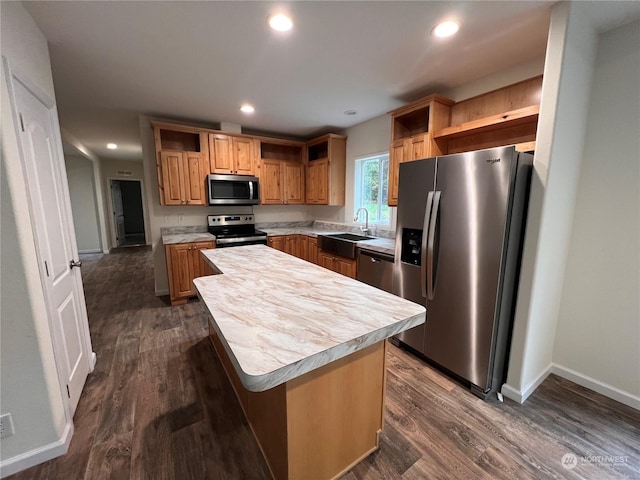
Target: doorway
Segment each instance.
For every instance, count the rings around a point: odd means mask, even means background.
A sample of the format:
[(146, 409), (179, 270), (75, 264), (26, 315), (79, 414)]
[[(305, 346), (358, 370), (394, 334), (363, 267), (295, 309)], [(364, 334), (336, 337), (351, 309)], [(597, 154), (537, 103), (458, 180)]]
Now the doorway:
[(140, 180), (131, 180), (111, 179), (110, 182), (116, 242), (117, 247), (122, 247), (146, 245), (142, 196), (142, 186)]

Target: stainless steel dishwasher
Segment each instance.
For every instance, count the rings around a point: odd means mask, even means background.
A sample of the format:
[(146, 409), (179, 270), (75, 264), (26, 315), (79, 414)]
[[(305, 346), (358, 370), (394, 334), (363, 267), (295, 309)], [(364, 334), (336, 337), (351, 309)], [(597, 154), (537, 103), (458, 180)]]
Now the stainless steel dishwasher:
[(361, 281), (370, 285), (388, 292), (392, 294), (394, 256), (360, 248), (357, 257), (357, 280)]

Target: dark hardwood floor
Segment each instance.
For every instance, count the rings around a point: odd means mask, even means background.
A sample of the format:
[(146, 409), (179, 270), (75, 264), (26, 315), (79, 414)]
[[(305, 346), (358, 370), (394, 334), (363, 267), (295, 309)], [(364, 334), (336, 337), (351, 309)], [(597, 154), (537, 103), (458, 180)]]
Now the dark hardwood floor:
[[(150, 248), (126, 248), (107, 255), (83, 256), (83, 274), (93, 348), (98, 357), (96, 369), (89, 377), (75, 415), (75, 431), (68, 454), (12, 476), (12, 480), (35, 479), (268, 479), (268, 471), (223, 370), (207, 338), (207, 317), (199, 301), (173, 308), (155, 294)], [(573, 479), (640, 478), (640, 412), (620, 404), (556, 376), (550, 376), (523, 406), (508, 400), (484, 402), (411, 355), (390, 345), (388, 360), (386, 421), (380, 449), (343, 476), (343, 480), (372, 479), (523, 479), (564, 478)], [(566, 469), (560, 461), (566, 453), (577, 456), (576, 468)]]

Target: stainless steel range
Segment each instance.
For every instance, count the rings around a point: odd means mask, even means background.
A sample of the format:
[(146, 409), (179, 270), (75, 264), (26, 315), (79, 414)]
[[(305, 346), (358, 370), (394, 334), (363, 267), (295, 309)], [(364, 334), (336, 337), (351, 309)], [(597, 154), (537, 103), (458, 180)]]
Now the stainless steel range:
[(260, 244), (267, 244), (267, 234), (255, 229), (255, 220), (253, 214), (235, 214), (231, 215), (207, 215), (208, 232), (216, 236), (216, 247), (220, 248), (236, 246)]

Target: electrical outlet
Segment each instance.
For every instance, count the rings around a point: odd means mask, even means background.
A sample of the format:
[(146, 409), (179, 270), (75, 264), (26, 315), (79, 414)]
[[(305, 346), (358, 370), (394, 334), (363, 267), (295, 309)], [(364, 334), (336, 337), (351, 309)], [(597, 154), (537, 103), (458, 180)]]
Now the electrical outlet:
[(183, 219), (183, 214), (179, 214), (178, 217), (178, 223), (182, 223), (184, 218)]
[(11, 414), (7, 413), (0, 416), (0, 438), (4, 438), (13, 435), (15, 432)]

